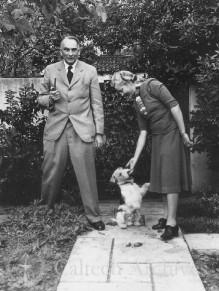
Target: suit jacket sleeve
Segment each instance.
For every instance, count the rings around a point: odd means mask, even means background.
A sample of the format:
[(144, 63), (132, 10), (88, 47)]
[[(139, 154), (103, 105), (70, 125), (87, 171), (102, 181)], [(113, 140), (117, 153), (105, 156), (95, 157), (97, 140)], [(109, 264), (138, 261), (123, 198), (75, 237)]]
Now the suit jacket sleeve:
[(90, 89), (91, 106), (92, 108), (94, 121), (96, 129), (96, 133), (99, 134), (103, 134), (104, 132), (104, 119), (103, 104), (100, 87), (99, 85), (98, 76), (96, 69), (94, 67), (94, 71), (93, 76), (91, 80)]

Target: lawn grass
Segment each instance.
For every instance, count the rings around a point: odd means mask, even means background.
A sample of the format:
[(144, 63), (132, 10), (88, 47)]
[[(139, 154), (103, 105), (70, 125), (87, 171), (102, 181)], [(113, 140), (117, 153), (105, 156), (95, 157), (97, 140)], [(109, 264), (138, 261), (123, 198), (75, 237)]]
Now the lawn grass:
[(191, 253), (192, 256), (203, 283), (206, 290), (207, 291), (218, 291), (219, 289), (219, 282), (218, 278), (219, 274), (219, 256), (218, 252), (212, 253), (194, 250), (192, 250)]
[[(78, 235), (91, 229), (84, 215), (83, 208), (79, 206), (72, 207), (66, 204), (62, 203), (57, 205), (55, 214), (48, 214), (46, 206), (40, 206), (36, 205), (11, 207), (5, 209), (4, 214), (11, 215), (11, 219), (6, 223), (0, 225), (0, 236), (1, 240), (0, 251), (0, 290), (34, 290), (40, 290), (55, 291), (64, 267), (68, 259), (74, 243)], [(26, 264), (28, 270), (24, 270)]]
[(200, 201), (200, 197), (194, 197), (191, 199), (182, 199), (179, 204), (178, 211), (178, 223), (184, 233), (219, 233), (219, 217), (209, 208), (203, 207), (203, 206)]

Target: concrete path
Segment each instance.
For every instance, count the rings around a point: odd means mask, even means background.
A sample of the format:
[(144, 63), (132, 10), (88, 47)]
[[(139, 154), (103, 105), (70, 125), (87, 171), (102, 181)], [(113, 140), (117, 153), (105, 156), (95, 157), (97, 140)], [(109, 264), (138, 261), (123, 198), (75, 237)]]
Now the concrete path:
[(211, 234), (199, 233), (196, 233), (192, 234), (187, 234), (184, 236), (186, 241), (188, 244), (190, 249), (193, 250), (208, 251), (213, 253), (214, 252), (219, 252), (219, 234)]
[[(145, 226), (137, 227), (133, 226), (126, 229), (120, 229), (118, 226), (106, 225), (106, 230), (99, 232), (94, 230), (82, 236), (78, 237), (62, 275), (60, 281), (57, 291), (112, 291), (116, 290), (121, 291), (161, 291), (165, 290), (170, 291), (205, 291), (185, 241), (181, 233), (179, 237), (167, 242), (161, 241), (160, 236), (162, 232), (154, 231), (150, 228), (159, 218), (163, 216), (163, 210), (162, 203), (158, 201), (146, 201), (143, 202), (142, 213), (145, 218)], [(113, 210), (118, 207), (118, 203), (114, 201), (100, 204), (105, 224), (110, 221), (110, 217), (114, 217)]]

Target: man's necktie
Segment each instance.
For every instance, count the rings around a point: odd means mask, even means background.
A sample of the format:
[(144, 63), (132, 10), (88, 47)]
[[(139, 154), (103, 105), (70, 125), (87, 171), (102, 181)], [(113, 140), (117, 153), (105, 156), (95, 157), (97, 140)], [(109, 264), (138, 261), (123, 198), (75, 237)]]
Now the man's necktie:
[(72, 66), (70, 65), (69, 64), (68, 68), (67, 77), (70, 85), (73, 75), (72, 71), (71, 73)]

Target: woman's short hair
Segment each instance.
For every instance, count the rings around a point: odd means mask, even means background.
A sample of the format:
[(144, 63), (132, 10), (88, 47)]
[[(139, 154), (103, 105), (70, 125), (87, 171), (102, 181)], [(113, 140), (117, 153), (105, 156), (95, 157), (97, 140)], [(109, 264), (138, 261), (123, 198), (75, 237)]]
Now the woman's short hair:
[(118, 85), (125, 85), (131, 83), (133, 83), (137, 81), (137, 75), (132, 73), (133, 72), (127, 71), (120, 71), (115, 73), (114, 73), (111, 79), (111, 86), (115, 87), (114, 88)]

